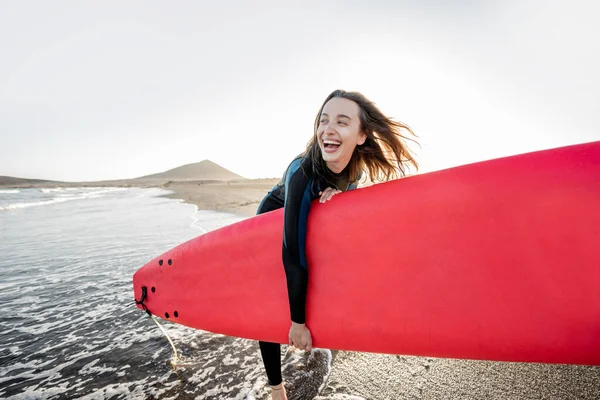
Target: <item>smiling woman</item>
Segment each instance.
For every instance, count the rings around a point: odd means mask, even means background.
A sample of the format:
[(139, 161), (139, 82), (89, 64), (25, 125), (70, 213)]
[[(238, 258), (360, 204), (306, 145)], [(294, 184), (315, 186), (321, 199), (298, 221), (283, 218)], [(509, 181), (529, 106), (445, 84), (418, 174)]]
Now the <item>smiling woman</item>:
[(337, 90), (328, 96), (320, 110), (315, 121), (315, 134), (307, 146), (306, 153), (314, 173), (323, 173), (325, 165), (329, 170), (338, 173), (348, 165), (350, 179), (357, 180), (361, 171), (368, 172), (372, 182), (380, 182), (404, 176), (406, 163), (417, 167), (416, 161), (412, 158), (405, 141), (415, 139), (402, 135), (403, 130), (411, 136), (415, 135), (408, 126), (385, 116), (373, 103), (360, 93)]
[[(265, 197), (259, 206), (257, 215), (284, 207), (284, 228), (282, 257), (286, 275), (291, 322), (288, 344), (302, 350), (310, 351), (312, 347), (312, 337), (306, 322), (305, 312), (308, 278), (308, 268), (305, 250), (307, 223), (311, 200), (319, 198), (322, 203), (330, 200), (335, 194), (356, 188), (363, 174), (367, 174), (372, 182), (380, 182), (404, 176), (408, 164), (418, 168), (406, 144), (406, 140), (415, 140), (407, 136), (403, 136), (402, 131), (414, 136), (410, 128), (385, 116), (373, 103), (360, 93), (336, 90), (327, 97), (320, 109), (315, 120), (314, 134), (304, 153), (294, 159), (285, 172), (282, 179)], [(259, 344), (269, 383), (272, 387), (272, 399), (287, 399), (281, 373), (280, 344), (260, 341)]]

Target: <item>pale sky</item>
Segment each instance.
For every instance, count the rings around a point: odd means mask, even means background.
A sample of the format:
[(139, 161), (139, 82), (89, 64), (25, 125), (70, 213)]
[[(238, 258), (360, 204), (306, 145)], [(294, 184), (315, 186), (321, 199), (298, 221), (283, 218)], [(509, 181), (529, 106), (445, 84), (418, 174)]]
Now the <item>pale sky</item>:
[(292, 158), (302, 151), (313, 133), (313, 121), (324, 98), (334, 89), (358, 90), (377, 103), (384, 113), (412, 127), (423, 146), (416, 150), (423, 172), (529, 151), (600, 140), (600, 3), (596, 1), (329, 1), (236, 1), (224, 2), (108, 1), (86, 2), (1, 0), (0, 6), (0, 175), (72, 181), (133, 178), (208, 159), (248, 178), (279, 177)]

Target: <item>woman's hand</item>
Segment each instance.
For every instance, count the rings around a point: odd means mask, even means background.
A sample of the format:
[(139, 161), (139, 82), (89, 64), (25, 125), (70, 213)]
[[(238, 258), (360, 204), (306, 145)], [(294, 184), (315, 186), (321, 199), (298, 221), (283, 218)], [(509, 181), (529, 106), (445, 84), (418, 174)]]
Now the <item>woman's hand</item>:
[(310, 331), (305, 324), (300, 324), (293, 322), (292, 323), (289, 333), (289, 345), (297, 348), (303, 350), (310, 351), (312, 348), (312, 339)]
[(319, 201), (321, 202), (319, 203), (323, 203), (331, 199), (335, 194), (340, 193), (341, 193), (341, 191), (334, 188), (329, 187), (324, 190), (318, 193), (321, 197)]

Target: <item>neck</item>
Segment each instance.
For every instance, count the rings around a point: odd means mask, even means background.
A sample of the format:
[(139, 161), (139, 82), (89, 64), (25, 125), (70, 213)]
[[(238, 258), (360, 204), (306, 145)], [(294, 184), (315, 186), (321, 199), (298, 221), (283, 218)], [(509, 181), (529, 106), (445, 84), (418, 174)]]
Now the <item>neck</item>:
[(337, 174), (341, 173), (344, 170), (348, 164), (348, 162), (326, 162), (326, 164), (329, 170), (334, 173)]

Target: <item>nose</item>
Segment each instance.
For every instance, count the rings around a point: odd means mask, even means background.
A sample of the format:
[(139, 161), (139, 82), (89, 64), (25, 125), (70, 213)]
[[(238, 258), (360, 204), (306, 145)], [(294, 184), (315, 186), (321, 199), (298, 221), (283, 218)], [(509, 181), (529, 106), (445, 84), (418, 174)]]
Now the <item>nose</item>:
[(328, 122), (325, 128), (324, 134), (325, 132), (326, 136), (328, 134), (333, 134), (335, 133), (334, 124), (332, 122)]

